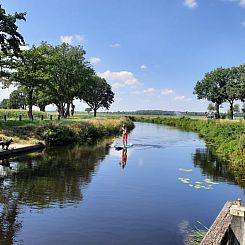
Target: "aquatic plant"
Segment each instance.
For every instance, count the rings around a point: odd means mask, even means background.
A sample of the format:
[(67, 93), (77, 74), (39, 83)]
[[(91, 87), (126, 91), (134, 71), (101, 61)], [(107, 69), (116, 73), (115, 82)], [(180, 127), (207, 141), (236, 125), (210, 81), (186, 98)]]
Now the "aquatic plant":
[(209, 229), (205, 226), (199, 221), (196, 222), (202, 227), (199, 228), (195, 225), (191, 228), (190, 229), (187, 233), (184, 243), (186, 245), (199, 245), (205, 236), (207, 232)]
[(192, 187), (198, 189), (204, 189), (209, 190), (213, 189), (213, 185), (215, 185), (219, 184), (219, 183), (211, 181), (210, 179), (206, 179), (203, 181), (207, 184), (204, 184), (204, 183), (200, 181), (196, 181), (193, 183), (190, 182), (190, 178), (179, 177), (178, 179), (183, 183), (185, 184), (189, 184), (187, 185), (192, 188)]

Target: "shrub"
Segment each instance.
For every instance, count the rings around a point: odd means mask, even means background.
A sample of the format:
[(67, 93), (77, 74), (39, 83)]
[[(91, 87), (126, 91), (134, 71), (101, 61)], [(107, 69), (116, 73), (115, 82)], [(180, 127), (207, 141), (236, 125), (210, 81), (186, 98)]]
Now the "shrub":
[(71, 129), (69, 127), (58, 125), (53, 125), (51, 126), (43, 132), (43, 138), (48, 145), (63, 145), (77, 142), (77, 136), (75, 132)]

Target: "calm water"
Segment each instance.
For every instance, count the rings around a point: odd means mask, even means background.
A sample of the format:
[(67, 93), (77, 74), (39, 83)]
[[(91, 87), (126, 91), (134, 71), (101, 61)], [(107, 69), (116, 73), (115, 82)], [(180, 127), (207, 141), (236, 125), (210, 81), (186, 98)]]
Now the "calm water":
[[(136, 127), (129, 136), (129, 142), (134, 144), (127, 152), (117, 151), (113, 146), (121, 144), (119, 137), (112, 142), (105, 142), (93, 147), (84, 147), (80, 146), (49, 149), (41, 152), (18, 157), (3, 161), (4, 167), (0, 166), (0, 240), (0, 244), (15, 244), (39, 245), (47, 244), (122, 245), (138, 245), (182, 244), (188, 230), (200, 222), (209, 227), (226, 201), (245, 197), (243, 189), (235, 184), (233, 176), (227, 173), (226, 166), (217, 160), (207, 149), (203, 141), (194, 133), (184, 132), (166, 126), (141, 123), (136, 123)], [(209, 179), (207, 184), (204, 179)]]

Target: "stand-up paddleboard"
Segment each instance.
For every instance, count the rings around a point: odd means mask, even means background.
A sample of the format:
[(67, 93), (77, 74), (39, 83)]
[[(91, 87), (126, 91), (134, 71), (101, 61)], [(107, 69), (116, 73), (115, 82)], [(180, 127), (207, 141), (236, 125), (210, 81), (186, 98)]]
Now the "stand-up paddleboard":
[(125, 148), (129, 148), (133, 146), (133, 145), (134, 144), (130, 143), (125, 146), (127, 147), (121, 146), (115, 146), (113, 147), (117, 150), (121, 150)]

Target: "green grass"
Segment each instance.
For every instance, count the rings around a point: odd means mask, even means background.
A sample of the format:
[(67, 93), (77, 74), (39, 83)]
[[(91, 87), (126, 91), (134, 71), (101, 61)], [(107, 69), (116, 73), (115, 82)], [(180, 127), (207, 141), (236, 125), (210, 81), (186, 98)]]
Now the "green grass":
[(104, 116), (95, 118), (85, 114), (86, 115), (76, 115), (67, 119), (56, 119), (52, 121), (48, 119), (42, 120), (24, 120), (20, 121), (12, 119), (7, 121), (0, 120), (0, 130), (1, 128), (0, 139), (2, 140), (6, 140), (13, 137), (15, 143), (45, 143), (49, 145), (61, 145), (73, 143), (90, 143), (105, 137), (112, 135), (116, 135), (121, 133), (121, 128), (123, 123), (128, 125), (129, 129), (133, 127), (133, 123), (128, 118), (124, 117), (111, 117), (109, 118)]

